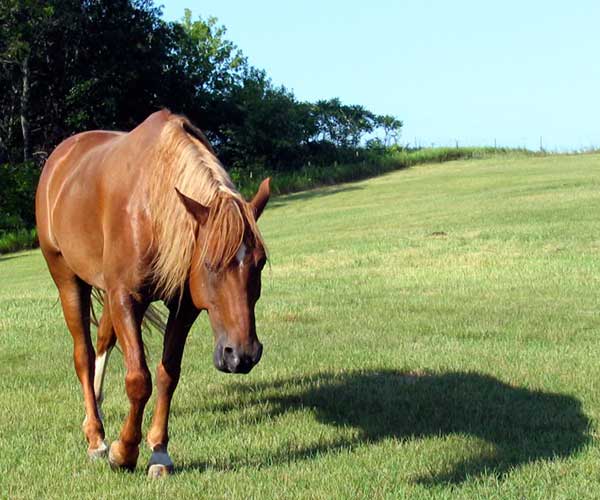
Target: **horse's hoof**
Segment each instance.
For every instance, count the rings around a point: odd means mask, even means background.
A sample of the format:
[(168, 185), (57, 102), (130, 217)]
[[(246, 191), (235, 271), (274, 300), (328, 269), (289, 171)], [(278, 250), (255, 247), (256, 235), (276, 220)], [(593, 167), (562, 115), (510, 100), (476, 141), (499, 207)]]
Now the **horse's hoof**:
[(101, 444), (95, 448), (89, 447), (87, 453), (89, 458), (93, 460), (103, 459), (108, 453), (108, 447), (105, 441), (101, 441)]
[(160, 451), (153, 451), (148, 466), (147, 472), (149, 478), (160, 478), (172, 474), (174, 470), (174, 465), (165, 447)]
[(155, 479), (165, 477), (173, 473), (173, 465), (170, 466), (162, 464), (154, 464), (149, 466), (147, 474), (149, 479)]
[(125, 453), (124, 447), (120, 441), (116, 441), (111, 444), (108, 456), (108, 460), (110, 465), (113, 470), (123, 470), (133, 472), (135, 469), (139, 452), (139, 448), (136, 446), (129, 454)]

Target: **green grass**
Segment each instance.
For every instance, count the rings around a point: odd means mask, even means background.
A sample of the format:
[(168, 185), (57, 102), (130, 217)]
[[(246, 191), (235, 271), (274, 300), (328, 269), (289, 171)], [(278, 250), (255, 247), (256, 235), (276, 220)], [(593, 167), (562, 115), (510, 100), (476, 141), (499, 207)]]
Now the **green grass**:
[[(600, 398), (600, 155), (504, 157), (421, 166), (360, 182), (275, 198), (260, 222), (272, 256), (263, 278), (263, 296), (257, 309), (258, 333), (266, 348), (262, 362), (246, 377), (220, 374), (211, 366), (212, 337), (204, 317), (194, 328), (187, 347), (182, 377), (172, 408), (170, 450), (178, 472), (165, 481), (147, 481), (143, 470), (150, 453), (143, 449), (136, 474), (113, 473), (105, 462), (89, 463), (80, 427), (83, 411), (79, 385), (72, 366), (70, 337), (63, 323), (55, 291), (38, 250), (0, 257), (0, 496), (14, 498), (404, 498), (596, 498), (600, 481), (600, 453), (597, 440)], [(121, 355), (116, 353), (109, 367), (105, 411), (108, 440), (115, 439), (126, 412)], [(158, 360), (160, 338), (148, 339), (152, 365)]]

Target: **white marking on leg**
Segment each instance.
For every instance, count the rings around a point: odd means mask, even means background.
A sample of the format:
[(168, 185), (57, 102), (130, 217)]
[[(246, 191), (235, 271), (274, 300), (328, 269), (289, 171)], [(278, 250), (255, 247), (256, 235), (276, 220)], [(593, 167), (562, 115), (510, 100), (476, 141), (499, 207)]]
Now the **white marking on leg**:
[(107, 356), (108, 351), (106, 351), (100, 355), (96, 357), (95, 362), (94, 392), (97, 400), (102, 400), (102, 390), (105, 371), (105, 367)]
[(92, 448), (88, 448), (88, 454), (89, 458), (93, 460), (97, 459), (102, 458), (107, 455), (108, 451), (108, 447), (107, 443), (103, 440), (99, 446), (97, 446), (99, 447), (94, 449)]
[(101, 420), (103, 420), (103, 417), (101, 407), (104, 396), (103, 392), (104, 376), (105, 378), (106, 368), (107, 363), (112, 347), (100, 355), (96, 357), (95, 364), (94, 389), (97, 405), (99, 415)]
[(236, 255), (236, 258), (240, 266), (243, 266), (243, 262), (246, 255), (247, 249), (246, 245), (243, 242)]

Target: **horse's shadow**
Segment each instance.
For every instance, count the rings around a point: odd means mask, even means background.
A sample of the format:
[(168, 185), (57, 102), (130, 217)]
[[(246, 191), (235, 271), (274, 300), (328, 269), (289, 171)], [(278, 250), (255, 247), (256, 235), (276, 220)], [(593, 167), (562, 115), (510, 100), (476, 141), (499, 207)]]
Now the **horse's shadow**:
[(27, 254), (23, 252), (18, 252), (20, 253), (6, 254), (0, 254), (0, 262), (26, 257), (29, 254)]
[[(275, 452), (263, 463), (245, 463), (247, 458), (240, 458), (240, 465), (264, 466), (304, 459), (366, 443), (375, 443), (387, 439), (407, 440), (456, 434), (475, 436), (493, 445), (494, 452), (467, 458), (452, 466), (448, 472), (420, 476), (418, 481), (425, 484), (460, 483), (470, 476), (490, 474), (500, 477), (511, 468), (536, 461), (567, 457), (581, 450), (590, 440), (589, 432), (590, 422), (583, 412), (579, 401), (571, 396), (533, 391), (508, 385), (490, 376), (476, 373), (456, 372), (437, 374), (413, 374), (387, 370), (352, 372), (339, 374), (323, 373), (310, 377), (299, 377), (274, 382), (228, 386), (228, 402), (216, 408), (221, 411), (238, 411), (240, 405), (260, 405), (265, 408), (264, 419), (270, 419), (289, 412), (311, 409), (319, 421), (332, 426), (351, 427), (357, 430), (355, 438), (342, 438), (334, 443), (320, 444), (293, 451), (287, 449)], [(194, 463), (183, 469), (214, 467), (205, 463)]]
[(324, 186), (296, 193), (280, 195), (269, 202), (269, 210), (282, 207), (297, 201), (308, 201), (316, 198), (320, 198), (344, 192), (348, 192), (362, 190), (362, 187), (354, 185), (346, 185), (342, 186)]

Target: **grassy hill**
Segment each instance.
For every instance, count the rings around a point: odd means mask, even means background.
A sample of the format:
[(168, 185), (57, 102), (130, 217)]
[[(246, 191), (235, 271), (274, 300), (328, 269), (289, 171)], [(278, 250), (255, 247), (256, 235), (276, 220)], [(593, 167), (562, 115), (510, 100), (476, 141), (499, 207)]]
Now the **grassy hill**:
[[(295, 498), (594, 498), (600, 481), (600, 453), (597, 444), (600, 390), (600, 155), (504, 157), (421, 166), (360, 182), (275, 198), (260, 222), (272, 259), (263, 276), (263, 296), (257, 310), (258, 334), (266, 349), (262, 362), (245, 378), (220, 374), (211, 366), (212, 337), (205, 317), (195, 326), (186, 349), (182, 378), (172, 409), (170, 452), (179, 469), (168, 481), (148, 482), (143, 471), (150, 452), (143, 449), (136, 474), (114, 474), (105, 462), (88, 463), (80, 425), (84, 415), (79, 386), (72, 365), (71, 344), (49, 275), (38, 251), (0, 256), (0, 492), (8, 497)], [(127, 409), (121, 355), (117, 352), (110, 361), (104, 409), (108, 440), (115, 439)], [(148, 338), (153, 366), (159, 357), (160, 338)]]

